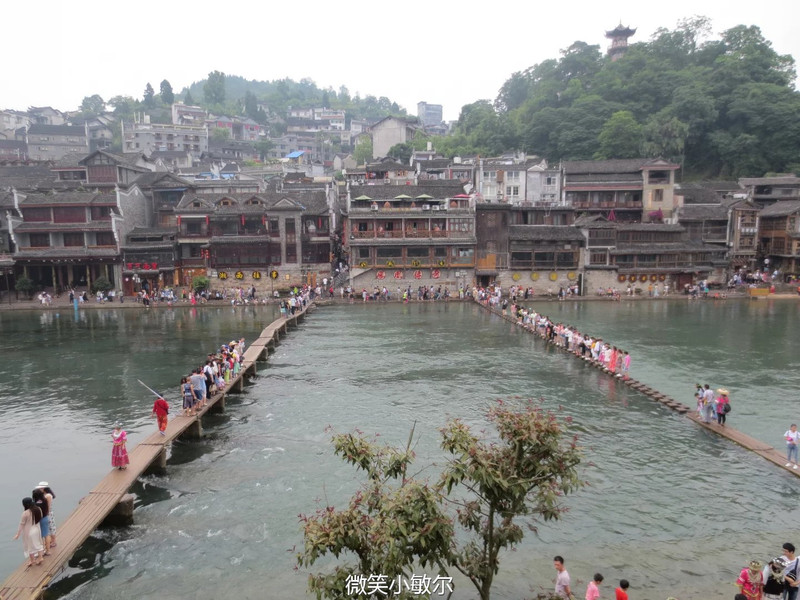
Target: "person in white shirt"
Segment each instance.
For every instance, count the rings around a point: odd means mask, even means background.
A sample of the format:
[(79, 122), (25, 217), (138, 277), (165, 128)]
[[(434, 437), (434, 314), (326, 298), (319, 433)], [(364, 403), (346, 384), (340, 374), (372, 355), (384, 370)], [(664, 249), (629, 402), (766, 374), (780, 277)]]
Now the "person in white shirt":
[(707, 383), (704, 386), (703, 398), (704, 408), (704, 423), (711, 423), (715, 418), (714, 394)]
[(798, 432), (796, 424), (792, 424), (789, 430), (784, 434), (787, 444), (787, 460), (786, 467), (792, 466), (793, 470), (798, 468), (798, 441), (800, 438), (800, 432)]

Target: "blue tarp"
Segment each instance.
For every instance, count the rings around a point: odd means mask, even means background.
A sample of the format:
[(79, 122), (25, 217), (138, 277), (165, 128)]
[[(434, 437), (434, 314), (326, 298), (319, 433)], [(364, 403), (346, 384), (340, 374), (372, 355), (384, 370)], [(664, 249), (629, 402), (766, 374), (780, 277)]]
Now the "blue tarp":
[(286, 155), (286, 158), (298, 158), (303, 155), (304, 155), (305, 151), (295, 151)]

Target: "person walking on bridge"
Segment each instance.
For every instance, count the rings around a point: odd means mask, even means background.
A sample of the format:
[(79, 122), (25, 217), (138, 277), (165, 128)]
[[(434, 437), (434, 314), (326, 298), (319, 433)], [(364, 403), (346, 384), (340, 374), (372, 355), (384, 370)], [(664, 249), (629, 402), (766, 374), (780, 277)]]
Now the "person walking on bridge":
[(122, 428), (121, 423), (116, 422), (112, 434), (112, 467), (122, 470), (127, 468), (130, 461), (126, 448), (127, 436), (126, 432)]
[(787, 462), (785, 466), (788, 467), (793, 465), (792, 469), (798, 469), (798, 441), (800, 438), (800, 432), (798, 432), (796, 424), (791, 424), (790, 429), (783, 435), (787, 443)]
[(168, 423), (169, 405), (163, 397), (159, 396), (155, 401), (153, 407), (152, 414), (157, 417), (158, 426), (160, 435), (165, 436), (165, 432)]

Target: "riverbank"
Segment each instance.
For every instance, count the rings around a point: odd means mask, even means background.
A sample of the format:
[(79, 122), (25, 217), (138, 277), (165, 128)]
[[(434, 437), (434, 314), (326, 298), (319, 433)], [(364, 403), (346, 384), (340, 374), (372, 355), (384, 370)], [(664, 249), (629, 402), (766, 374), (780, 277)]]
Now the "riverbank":
[[(573, 302), (654, 302), (681, 299), (693, 301), (716, 301), (750, 299), (746, 292), (733, 292), (727, 294), (725, 298), (716, 298), (712, 297), (697, 299), (684, 295), (671, 295), (655, 297), (643, 296), (621, 296), (618, 301), (612, 297), (594, 295), (582, 296), (568, 296), (565, 301)], [(31, 300), (17, 299), (12, 292), (10, 299), (5, 293), (0, 301), (0, 311), (26, 310), (45, 311), (74, 309), (67, 296), (53, 297), (50, 305), (43, 305), (35, 298)], [(133, 309), (141, 310), (146, 308), (141, 302), (137, 302), (131, 297), (121, 301), (97, 303), (93, 297), (89, 302), (78, 304), (78, 310)], [(151, 303), (150, 308), (155, 310), (207, 307), (222, 307), (231, 306), (229, 300), (212, 300), (194, 305), (187, 301), (180, 300), (172, 303), (164, 302)], [(775, 293), (764, 297), (754, 298), (760, 300), (792, 300), (800, 300), (800, 295), (793, 293)], [(521, 303), (559, 302), (557, 296), (531, 296)], [(349, 299), (336, 295), (332, 298), (327, 297), (317, 299), (323, 303), (342, 304), (351, 304)], [(280, 299), (269, 298), (264, 302), (259, 301), (242, 306), (278, 305)], [(426, 303), (463, 302), (456, 297), (447, 300), (429, 301), (411, 300), (411, 303)], [(372, 304), (392, 303), (399, 304), (402, 300), (393, 298), (388, 301), (367, 301)], [(361, 297), (353, 299), (352, 304), (363, 304)], [(462, 301), (468, 301), (472, 299), (466, 298)]]

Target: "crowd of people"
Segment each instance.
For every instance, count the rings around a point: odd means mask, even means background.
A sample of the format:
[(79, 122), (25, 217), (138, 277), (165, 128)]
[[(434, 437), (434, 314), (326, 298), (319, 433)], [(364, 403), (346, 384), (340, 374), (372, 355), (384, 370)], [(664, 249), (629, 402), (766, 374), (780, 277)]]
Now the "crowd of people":
[(621, 379), (628, 379), (630, 375), (631, 357), (630, 353), (615, 346), (597, 336), (579, 332), (577, 328), (558, 322), (554, 322), (547, 316), (504, 298), (499, 290), (478, 290), (478, 301), (495, 310), (500, 309), (501, 314), (515, 319), (518, 325), (547, 341), (588, 361), (592, 361), (598, 364), (611, 374)]
[[(752, 560), (740, 572), (735, 582), (739, 592), (734, 596), (734, 600), (765, 600), (769, 599), (796, 600), (800, 586), (800, 559), (795, 555), (796, 547), (788, 542), (782, 545), (782, 556), (773, 558), (765, 564), (757, 559)], [(572, 586), (571, 578), (565, 566), (565, 559), (559, 555), (553, 558), (556, 574), (554, 596), (559, 599), (573, 600), (577, 598)], [(584, 596), (585, 600), (597, 600), (601, 597), (600, 589), (605, 577), (600, 573), (595, 573), (589, 582)], [(628, 600), (629, 580), (620, 579), (618, 587), (614, 591), (616, 600)], [(672, 596), (666, 600), (678, 600)]]
[(717, 424), (724, 427), (728, 413), (731, 411), (731, 407), (728, 390), (724, 388), (718, 388), (716, 396), (708, 384), (702, 385), (698, 383), (696, 385), (695, 397), (697, 401), (697, 415), (704, 423), (709, 424), (716, 421)]
[(43, 563), (46, 556), (50, 555), (50, 549), (56, 546), (56, 528), (53, 510), (53, 502), (56, 497), (48, 482), (42, 480), (32, 492), (31, 496), (22, 499), (23, 510), (14, 540), (22, 538), (23, 550), (26, 561), (26, 568)]

